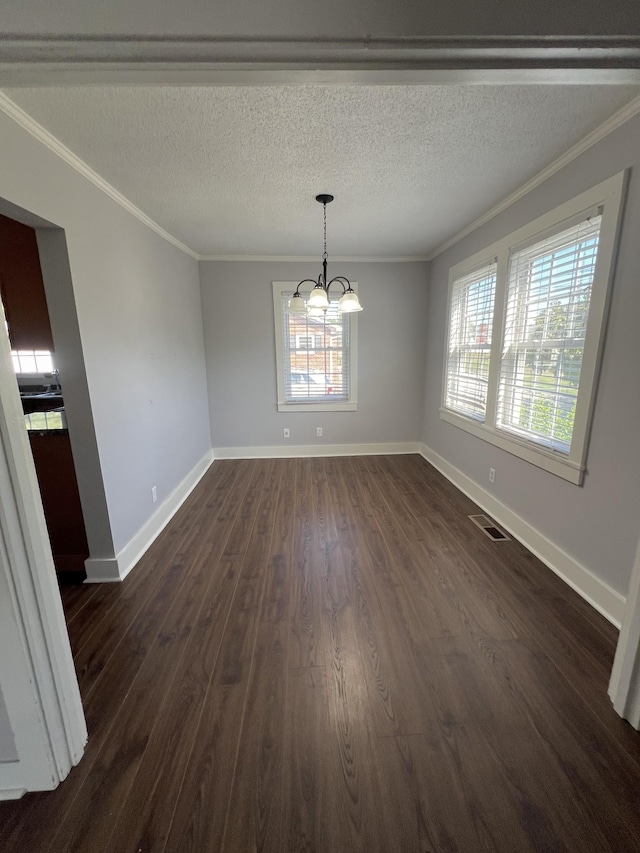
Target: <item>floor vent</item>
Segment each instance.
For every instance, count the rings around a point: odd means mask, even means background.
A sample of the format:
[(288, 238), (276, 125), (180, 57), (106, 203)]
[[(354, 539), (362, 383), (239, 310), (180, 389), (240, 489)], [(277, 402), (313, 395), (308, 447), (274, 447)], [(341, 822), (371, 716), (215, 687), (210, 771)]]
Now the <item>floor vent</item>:
[(503, 541), (510, 540), (510, 537), (494, 523), (491, 519), (484, 515), (480, 514), (478, 515), (468, 515), (469, 519), (478, 527), (493, 541)]

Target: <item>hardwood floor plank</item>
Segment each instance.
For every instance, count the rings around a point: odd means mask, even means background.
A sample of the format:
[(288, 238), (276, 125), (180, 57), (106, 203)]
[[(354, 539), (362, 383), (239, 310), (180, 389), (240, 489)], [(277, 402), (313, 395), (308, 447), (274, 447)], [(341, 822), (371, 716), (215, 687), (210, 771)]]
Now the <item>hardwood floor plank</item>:
[(291, 590), (291, 612), (289, 646), (289, 662), (292, 669), (325, 665), (325, 655), (322, 634), (322, 602), (321, 571), (322, 561), (318, 559), (318, 546), (323, 534), (323, 516), (315, 512), (311, 482), (312, 472), (307, 460), (296, 460), (296, 499), (290, 510), (296, 515), (293, 532)]
[(264, 513), (264, 527), (258, 528), (260, 535), (270, 537), (263, 543), (263, 554), (260, 564), (252, 568), (265, 581), (248, 690), (232, 787), (228, 805), (223, 847), (232, 850), (279, 850), (282, 827), (282, 792), (284, 761), (284, 726), (289, 663), (288, 650), (292, 552), (293, 541), (290, 511), (295, 497), (295, 463), (285, 459), (278, 467), (282, 477), (275, 502), (266, 502), (270, 507), (270, 523)]
[[(263, 564), (268, 559), (277, 516), (278, 491), (282, 475), (271, 461), (258, 466), (261, 472), (260, 487), (256, 486), (255, 500), (245, 503), (230, 535), (232, 546), (226, 545), (221, 560), (235, 562), (240, 578), (225, 630), (225, 642), (215, 667), (211, 688), (207, 694), (186, 773), (183, 780), (166, 843), (166, 850), (202, 851), (223, 849), (223, 841), (251, 675), (257, 634), (267, 579), (267, 567)], [(244, 552), (238, 553), (240, 545), (239, 528), (244, 530)], [(218, 756), (219, 765), (211, 765), (211, 754)]]
[[(52, 846), (74, 853), (84, 851), (90, 844), (96, 852), (106, 848), (113, 828), (113, 816), (117, 815), (129, 798), (130, 790), (139, 771), (148, 745), (156, 743), (156, 749), (165, 749), (167, 745), (156, 733), (164, 717), (192, 634), (214, 575), (201, 563), (197, 570), (190, 572), (180, 593), (171, 603), (160, 630), (142, 664), (116, 716), (114, 727), (120, 736), (108, 740), (102, 749), (97, 764), (90, 778), (82, 787), (69, 812), (54, 838)], [(93, 802), (100, 802), (101, 807), (97, 815), (90, 815)]]
[(285, 851), (325, 851), (329, 853), (338, 849), (345, 835), (336, 822), (335, 794), (336, 788), (332, 781), (336, 775), (336, 769), (332, 762), (333, 756), (325, 667), (306, 667), (290, 670), (284, 730), (285, 745), (283, 783), (283, 831), (280, 850)]
[[(165, 807), (166, 798), (173, 802), (177, 800), (193, 747), (204, 704), (215, 669), (232, 602), (239, 582), (239, 566), (232, 561), (221, 561), (226, 542), (223, 536), (205, 540), (195, 559), (203, 564), (210, 576), (197, 621), (192, 630), (184, 654), (184, 661), (165, 701), (168, 709), (152, 732), (129, 795), (121, 810), (134, 816), (119, 821), (109, 841), (109, 849), (136, 853), (141, 849), (163, 850), (173, 815)], [(158, 770), (156, 755), (163, 752), (163, 766)]]
[(342, 853), (538, 853), (542, 852), (625, 853), (640, 849), (640, 735), (613, 712), (606, 690), (617, 633), (517, 541), (492, 544), (466, 518), (478, 508), (419, 456), (225, 460), (214, 465), (124, 583), (63, 592), (90, 735), (84, 758), (58, 789), (0, 805), (0, 849), (5, 853), (242, 853)]
[(78, 584), (61, 585), (60, 590), (61, 598), (67, 624), (69, 626), (88, 602), (98, 589), (98, 585), (94, 584), (90, 584), (76, 583)]
[[(123, 585), (105, 585), (121, 594), (102, 622), (100, 631), (93, 634), (96, 652), (105, 662), (98, 678), (90, 682), (104, 688), (93, 691), (86, 684), (82, 662), (87, 659), (80, 654), (75, 659), (89, 733), (89, 739), (82, 762), (72, 770), (64, 785), (40, 799), (27, 797), (17, 805), (9, 820), (0, 822), (0, 842), (11, 844), (10, 838), (27, 835), (25, 841), (30, 850), (48, 850), (52, 833), (51, 828), (60, 825), (85, 781), (91, 772), (104, 744), (116, 731), (114, 721), (124, 698), (154, 638), (158, 632), (171, 597), (175, 595), (184, 575), (179, 562), (174, 562), (176, 548), (194, 535), (192, 525), (203, 510), (200, 489), (196, 489), (188, 505), (184, 505), (171, 524), (153, 545), (142, 564)], [(236, 476), (231, 468), (222, 472), (211, 469), (202, 482), (202, 488), (207, 489), (211, 483), (215, 493), (221, 480), (225, 485), (226, 492)], [(142, 616), (134, 619), (120, 607), (131, 603)], [(151, 582), (145, 590), (144, 579), (150, 577)]]

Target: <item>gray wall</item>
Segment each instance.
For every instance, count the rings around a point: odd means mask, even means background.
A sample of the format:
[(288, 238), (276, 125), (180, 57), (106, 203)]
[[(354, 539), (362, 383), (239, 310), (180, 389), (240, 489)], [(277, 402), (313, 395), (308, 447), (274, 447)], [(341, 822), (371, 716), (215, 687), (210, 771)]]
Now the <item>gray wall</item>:
[[(276, 372), (272, 281), (294, 281), (317, 276), (321, 267), (319, 262), (200, 262), (202, 297), (213, 447), (249, 447), (258, 446), (395, 442), (418, 442), (422, 415), (427, 291), (427, 265), (423, 263), (330, 263), (331, 275), (341, 274), (358, 282), (363, 311), (358, 318), (358, 412), (281, 413), (276, 410)], [(283, 439), (283, 427), (291, 428), (291, 439)], [(323, 426), (323, 438), (316, 438), (316, 426)]]
[[(423, 442), (486, 489), (617, 591), (626, 596), (640, 522), (640, 385), (637, 378), (640, 365), (640, 338), (637, 331), (640, 314), (640, 173), (640, 117), (635, 118), (588, 150), (561, 171), (432, 262), (428, 325), (426, 331), (428, 343)], [(445, 334), (448, 268), (591, 186), (628, 167), (633, 167), (624, 217), (600, 382), (598, 389), (584, 485), (580, 488), (494, 447), (439, 419)], [(489, 466), (496, 468), (496, 483), (491, 487), (488, 479)]]
[[(99, 458), (90, 475), (94, 481), (84, 484), (85, 493), (104, 489), (108, 514), (102, 523), (111, 527), (110, 536), (102, 537), (103, 546), (119, 552), (157, 509), (151, 501), (151, 487), (156, 484), (159, 504), (169, 495), (210, 448), (198, 266), (196, 261), (166, 242), (4, 114), (0, 112), (0, 197), (65, 230), (69, 267), (89, 393), (73, 393), (70, 426), (95, 432), (95, 451)], [(110, 553), (92, 553), (92, 557), (110, 557)]]
[(0, 689), (0, 762), (18, 761), (18, 756), (13, 733), (10, 722), (1, 688)]
[(596, 34), (635, 35), (638, 30), (638, 8), (636, 0), (583, 0), (576, 2), (549, 0), (514, 4), (511, 0), (494, 0), (490, 3), (479, 3), (475, 0), (378, 0), (324, 0), (272, 0), (267, 4), (251, 0), (182, 0), (142, 0), (128, 4), (113, 0), (90, 4), (83, 0), (2, 0), (3, 32), (9, 34), (65, 35), (71, 33), (93, 35), (148, 34), (241, 36), (358, 37), (389, 35), (410, 36), (473, 34), (525, 35), (587, 33)]

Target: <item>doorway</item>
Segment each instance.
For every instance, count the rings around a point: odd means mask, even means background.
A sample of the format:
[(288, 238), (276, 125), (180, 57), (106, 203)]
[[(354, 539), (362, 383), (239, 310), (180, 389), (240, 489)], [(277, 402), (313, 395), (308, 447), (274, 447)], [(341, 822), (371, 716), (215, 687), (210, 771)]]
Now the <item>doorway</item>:
[(38, 248), (36, 229), (6, 216), (0, 215), (0, 295), (4, 308), (12, 359), (45, 516), (54, 563), (60, 583), (82, 582), (86, 577), (85, 560), (90, 556), (66, 414), (64, 389), (56, 353), (56, 343), (51, 324)]

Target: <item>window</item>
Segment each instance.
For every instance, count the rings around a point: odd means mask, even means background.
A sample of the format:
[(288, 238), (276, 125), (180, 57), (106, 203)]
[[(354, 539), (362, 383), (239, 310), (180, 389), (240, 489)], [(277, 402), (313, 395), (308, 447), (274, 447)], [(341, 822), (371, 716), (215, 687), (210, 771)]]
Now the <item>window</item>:
[(592, 409), (624, 179), (620, 173), (450, 270), (448, 333), (441, 418), (573, 482), (581, 484), (584, 470), (590, 415)]
[(12, 350), (11, 353), (14, 370), (16, 374), (36, 374), (51, 373), (53, 370), (53, 365), (51, 352), (47, 351), (17, 350)]
[(452, 410), (481, 421), (485, 419), (492, 332), (493, 309), (495, 297), (496, 265), (492, 262), (454, 281), (451, 295), (450, 326), (447, 367), (446, 406)]
[(311, 317), (300, 314), (287, 314), (286, 310), (297, 283), (273, 282), (276, 351), (278, 406), (279, 411), (316, 411), (321, 410), (352, 411), (356, 409), (356, 318), (351, 314), (340, 314), (335, 300), (323, 316)]

